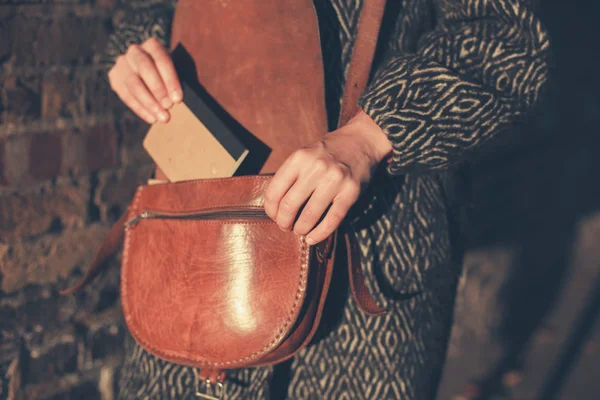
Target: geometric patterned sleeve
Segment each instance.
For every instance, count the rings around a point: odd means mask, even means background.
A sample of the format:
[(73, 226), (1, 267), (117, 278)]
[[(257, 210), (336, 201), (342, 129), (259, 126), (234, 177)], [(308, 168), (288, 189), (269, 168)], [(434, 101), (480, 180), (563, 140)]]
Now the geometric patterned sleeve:
[(400, 174), (412, 171), (442, 169), (458, 164), (482, 144), (511, 125), (533, 108), (540, 96), (548, 77), (550, 45), (548, 35), (535, 14), (532, 2), (521, 0), (434, 0), (438, 21), (435, 28), (423, 34), (413, 52), (401, 53), (392, 45), (386, 58), (359, 101), (359, 105), (387, 134), (393, 149), (387, 168), (389, 174)]
[(125, 53), (128, 47), (132, 44), (140, 44), (151, 37), (155, 37), (168, 48), (173, 13), (176, 1), (172, 0), (162, 0), (160, 1), (139, 1), (130, 3), (126, 6), (118, 10), (113, 19), (113, 25), (114, 29), (108, 40), (105, 50), (100, 56), (100, 64), (103, 69), (108, 70), (114, 65), (116, 58), (120, 55)]

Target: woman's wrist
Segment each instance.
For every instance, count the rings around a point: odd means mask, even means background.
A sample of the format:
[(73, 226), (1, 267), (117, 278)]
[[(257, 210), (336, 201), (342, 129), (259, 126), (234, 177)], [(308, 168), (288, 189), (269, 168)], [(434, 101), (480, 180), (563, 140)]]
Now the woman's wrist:
[(358, 110), (360, 111), (348, 122), (358, 127), (361, 132), (367, 136), (369, 141), (372, 145), (373, 158), (379, 163), (385, 160), (389, 160), (393, 149), (392, 145), (386, 134), (372, 118), (362, 110)]

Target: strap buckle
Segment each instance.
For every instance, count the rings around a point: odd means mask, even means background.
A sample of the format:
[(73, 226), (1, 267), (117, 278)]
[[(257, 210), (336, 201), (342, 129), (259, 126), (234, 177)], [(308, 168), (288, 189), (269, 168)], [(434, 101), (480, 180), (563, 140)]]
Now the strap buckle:
[(196, 380), (196, 393), (195, 393), (198, 398), (209, 400), (223, 400), (224, 396), (224, 387), (223, 383), (219, 382), (214, 383), (208, 378), (202, 381), (197, 375)]

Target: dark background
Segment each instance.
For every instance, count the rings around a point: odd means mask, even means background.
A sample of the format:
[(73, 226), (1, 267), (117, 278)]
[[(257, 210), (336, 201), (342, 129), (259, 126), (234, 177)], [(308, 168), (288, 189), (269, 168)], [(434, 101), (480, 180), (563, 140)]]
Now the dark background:
[[(123, 108), (102, 79), (98, 56), (109, 36), (120, 0), (0, 0), (0, 399), (113, 399), (124, 331), (118, 301), (118, 267), (113, 269), (76, 296), (59, 297), (58, 290), (76, 281), (114, 219), (128, 203), (136, 185), (148, 176), (152, 167), (140, 144), (147, 127)], [(597, 399), (600, 388), (600, 331), (597, 313), (600, 308), (600, 189), (596, 181), (600, 163), (600, 95), (599, 68), (600, 3), (589, 1), (540, 0), (543, 19), (551, 34), (555, 57), (552, 82), (545, 101), (532, 119), (498, 141), (495, 152), (473, 162), (474, 172), (470, 237), (455, 315), (455, 324), (439, 399), (472, 399), (477, 391), (490, 399), (550, 399), (553, 392), (560, 399)], [(479, 387), (467, 384), (480, 381)]]

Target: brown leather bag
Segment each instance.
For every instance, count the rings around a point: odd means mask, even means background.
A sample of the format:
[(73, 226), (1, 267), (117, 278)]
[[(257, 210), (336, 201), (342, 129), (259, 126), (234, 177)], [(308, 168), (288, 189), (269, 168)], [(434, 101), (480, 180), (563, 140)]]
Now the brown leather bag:
[[(223, 370), (274, 364), (290, 358), (310, 342), (318, 326), (331, 280), (337, 246), (346, 247), (352, 293), (360, 308), (369, 315), (381, 315), (384, 311), (370, 296), (365, 285), (354, 236), (346, 229), (340, 229), (325, 241), (315, 246), (308, 246), (303, 237), (280, 229), (263, 211), (263, 194), (274, 170), (297, 148), (315, 141), (326, 131), (322, 60), (317, 21), (312, 0), (260, 0), (227, 3), (180, 0), (174, 13), (172, 45), (182, 44), (193, 57), (199, 79), (215, 99), (245, 127), (273, 150), (260, 175), (140, 186), (127, 212), (113, 228), (85, 276), (76, 286), (62, 293), (71, 293), (92, 280), (124, 238), (121, 278), (121, 299), (126, 322), (133, 337), (147, 351), (168, 361), (198, 368), (197, 395), (206, 398), (223, 398)], [(371, 65), (385, 0), (365, 0), (344, 93), (339, 125), (344, 124), (357, 110), (357, 96), (364, 90)], [(211, 21), (219, 21), (219, 25), (240, 28), (226, 31), (218, 30)]]

